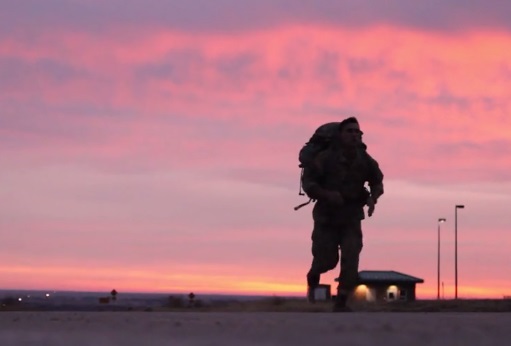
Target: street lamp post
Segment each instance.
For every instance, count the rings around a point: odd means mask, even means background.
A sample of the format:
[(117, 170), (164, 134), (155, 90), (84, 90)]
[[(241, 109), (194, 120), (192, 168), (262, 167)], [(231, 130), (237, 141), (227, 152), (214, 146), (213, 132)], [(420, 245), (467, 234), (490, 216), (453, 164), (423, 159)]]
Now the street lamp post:
[(439, 218), (438, 221), (437, 243), (437, 300), (441, 299), (440, 298), (440, 224), (446, 222), (446, 218)]
[(465, 206), (463, 205), (456, 205), (455, 208), (455, 299), (458, 299), (458, 268), (457, 243), (457, 210), (465, 208)]

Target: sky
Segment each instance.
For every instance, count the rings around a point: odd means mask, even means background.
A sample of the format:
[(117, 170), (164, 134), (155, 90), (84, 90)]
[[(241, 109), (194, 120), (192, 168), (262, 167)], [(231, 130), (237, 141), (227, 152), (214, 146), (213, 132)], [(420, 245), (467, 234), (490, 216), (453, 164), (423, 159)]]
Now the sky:
[[(299, 194), (298, 152), (319, 125), (353, 116), (358, 117), (368, 149), (385, 174), (385, 193), (379, 201), (374, 216), (363, 221), (364, 243), (359, 270), (394, 270), (426, 280), (417, 286), (417, 298), (436, 298), (437, 290), (438, 218), (448, 219), (440, 228), (442, 297), (454, 297), (455, 204), (466, 205), (458, 211), (458, 297), (463, 298), (500, 298), (511, 293), (511, 114), (511, 2), (474, 0), (460, 1), (279, 0), (44, 0), (0, 0), (0, 288), (148, 292), (304, 295), (305, 277), (311, 262), (311, 205), (294, 212), (293, 208), (307, 199)], [(322, 283), (333, 284), (338, 268), (322, 276)]]

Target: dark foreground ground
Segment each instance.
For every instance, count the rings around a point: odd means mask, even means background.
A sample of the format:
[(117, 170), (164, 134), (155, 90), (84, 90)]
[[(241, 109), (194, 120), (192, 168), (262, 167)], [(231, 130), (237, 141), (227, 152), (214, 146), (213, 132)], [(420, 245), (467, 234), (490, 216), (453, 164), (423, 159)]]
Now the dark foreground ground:
[(264, 345), (462, 345), (509, 345), (511, 338), (511, 314), (483, 312), (470, 313), (454, 312), (359, 312), (338, 314), (322, 312), (220, 312), (172, 311), (146, 312), (142, 311), (120, 312), (105, 311), (101, 312), (5, 311), (0, 313), (0, 346), (63, 346), (156, 345)]
[[(303, 298), (266, 297), (255, 300), (240, 300), (234, 299), (230, 300), (204, 301), (198, 298), (192, 305), (185, 297), (171, 297), (166, 299), (141, 301), (120, 300), (106, 304), (99, 304), (94, 300), (90, 303), (86, 304), (69, 301), (48, 303), (26, 304), (0, 305), (0, 312), (11, 311), (49, 311), (116, 312), (133, 312), (137, 311), (154, 312), (279, 312), (331, 312), (332, 302), (323, 301), (315, 304), (310, 304)], [(384, 302), (378, 303), (370, 302), (350, 302), (351, 305), (356, 312), (511, 312), (511, 299), (483, 299), (471, 300), (461, 299), (459, 300), (420, 300), (412, 302)]]

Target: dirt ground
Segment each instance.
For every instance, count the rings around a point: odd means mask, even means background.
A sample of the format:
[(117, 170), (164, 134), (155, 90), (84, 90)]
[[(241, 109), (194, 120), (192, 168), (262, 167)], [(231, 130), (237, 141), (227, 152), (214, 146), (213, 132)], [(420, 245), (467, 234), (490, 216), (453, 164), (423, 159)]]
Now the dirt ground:
[(507, 345), (511, 337), (511, 313), (409, 312), (390, 312), (318, 313), (302, 312), (34, 312), (0, 312), (0, 345), (5, 346), (63, 346), (156, 345), (321, 345)]

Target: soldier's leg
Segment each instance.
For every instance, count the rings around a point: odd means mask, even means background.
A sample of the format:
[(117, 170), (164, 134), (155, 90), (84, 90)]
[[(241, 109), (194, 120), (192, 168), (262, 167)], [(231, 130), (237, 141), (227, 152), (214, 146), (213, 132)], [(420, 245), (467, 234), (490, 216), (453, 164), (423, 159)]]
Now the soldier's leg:
[[(307, 281), (310, 293), (319, 283), (320, 279), (320, 275), (330, 270), (334, 269), (339, 261), (339, 252), (338, 241), (335, 230), (330, 226), (323, 224), (315, 224), (312, 236), (312, 252), (313, 258), (310, 270), (307, 275)], [(312, 296), (308, 298), (311, 300)]]
[(340, 273), (338, 289), (338, 299), (336, 303), (341, 306), (344, 306), (349, 295), (356, 288), (358, 281), (358, 276), (359, 258), (363, 245), (363, 240), (360, 220), (356, 220), (344, 226), (341, 235), (340, 244), (341, 252)]

